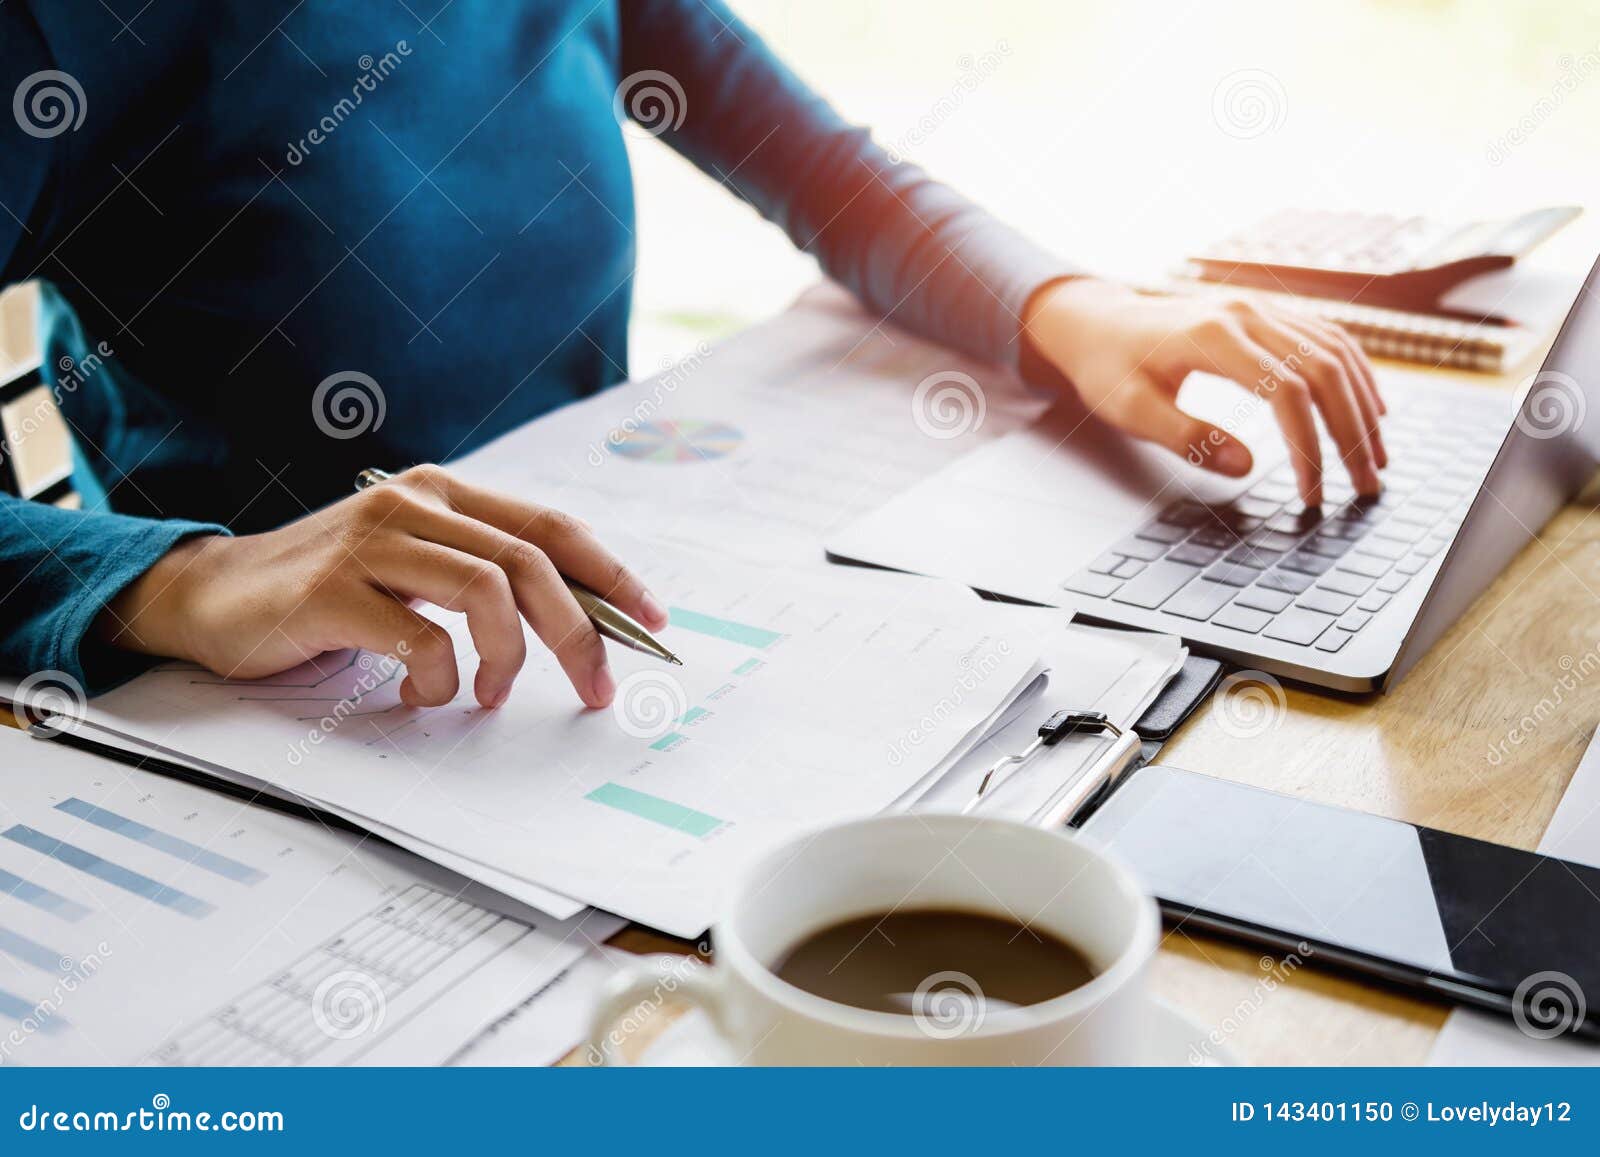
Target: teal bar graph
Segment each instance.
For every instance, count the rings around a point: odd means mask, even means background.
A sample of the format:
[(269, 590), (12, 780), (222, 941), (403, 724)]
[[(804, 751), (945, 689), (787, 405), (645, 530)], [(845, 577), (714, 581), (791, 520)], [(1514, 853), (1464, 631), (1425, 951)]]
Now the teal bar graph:
[(266, 879), (266, 874), (251, 866), (183, 839), (169, 835), (139, 822), (72, 796), (55, 805), (57, 809), (91, 824), (185, 861), (199, 868), (239, 883), (254, 884)]
[(703, 707), (696, 706), (691, 708), (680, 717), (679, 722), (686, 724), (690, 724), (708, 713)]
[(704, 837), (717, 829), (725, 821), (679, 804), (614, 783), (607, 783), (587, 794), (585, 798), (695, 837)]
[(670, 624), (686, 630), (741, 645), (761, 649), (768, 648), (784, 637), (782, 633), (719, 618), (678, 607), (670, 607), (669, 612)]
[(669, 732), (649, 745), (651, 750), (658, 751), (668, 751), (687, 741), (687, 737), (678, 732)]

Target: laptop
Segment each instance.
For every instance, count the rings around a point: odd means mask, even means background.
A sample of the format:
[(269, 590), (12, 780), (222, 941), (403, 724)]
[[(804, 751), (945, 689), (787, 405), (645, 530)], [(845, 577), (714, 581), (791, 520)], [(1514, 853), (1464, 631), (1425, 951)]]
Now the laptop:
[(1268, 406), (1249, 391), (1206, 375), (1191, 375), (1179, 404), (1244, 439), (1255, 454), (1255, 468), (1246, 480), (1225, 479), (1106, 427), (1071, 398), (1030, 426), (984, 445), (831, 537), (830, 558), (958, 579), (990, 595), (1071, 608), (1080, 619), (1177, 634), (1192, 648), (1250, 668), (1334, 691), (1362, 692), (1393, 687), (1557, 511), (1585, 485), (1600, 459), (1600, 268), (1591, 271), (1539, 372), (1517, 393), (1422, 373), (1380, 368), (1380, 386), (1391, 411), (1382, 424), (1390, 461), (1377, 499), (1356, 498), (1330, 441), (1324, 441), (1324, 505), (1308, 510), (1298, 500), (1291, 466)]

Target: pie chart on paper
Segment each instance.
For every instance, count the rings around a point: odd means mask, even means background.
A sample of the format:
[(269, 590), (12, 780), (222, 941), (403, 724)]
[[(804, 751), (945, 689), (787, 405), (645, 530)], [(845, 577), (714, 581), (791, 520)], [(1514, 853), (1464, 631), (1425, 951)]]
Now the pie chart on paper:
[(722, 458), (734, 452), (742, 443), (744, 436), (738, 428), (724, 422), (684, 419), (645, 422), (613, 445), (615, 454), (635, 461), (672, 464), (683, 464)]

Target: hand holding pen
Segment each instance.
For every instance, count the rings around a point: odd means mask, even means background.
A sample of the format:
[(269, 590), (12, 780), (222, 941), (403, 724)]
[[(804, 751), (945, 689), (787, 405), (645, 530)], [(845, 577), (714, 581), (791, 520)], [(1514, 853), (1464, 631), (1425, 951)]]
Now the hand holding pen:
[(503, 703), (527, 656), (523, 620), (552, 652), (585, 705), (609, 706), (617, 690), (601, 635), (623, 635), (626, 645), (672, 659), (645, 631), (666, 627), (667, 611), (625, 565), (601, 545), (585, 523), (556, 510), (464, 482), (438, 466), (417, 466), (272, 532), (234, 537), (200, 535), (182, 540), (107, 606), (93, 628), (100, 639), (144, 653), (193, 661), (226, 678), (253, 678), (276, 674), (327, 651), (354, 647), (403, 659), (407, 673), (399, 692), (409, 706), (434, 706), (452, 701), (460, 682), (453, 640), (443, 628), (414, 609), (414, 600), (464, 613), (479, 659), (474, 685), (475, 698), (486, 708)]

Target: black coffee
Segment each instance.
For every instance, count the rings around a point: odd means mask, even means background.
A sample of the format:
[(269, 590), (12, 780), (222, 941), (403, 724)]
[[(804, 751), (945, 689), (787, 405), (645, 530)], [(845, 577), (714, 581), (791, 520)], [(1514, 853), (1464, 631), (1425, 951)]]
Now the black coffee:
[(1039, 1003), (1071, 991), (1093, 978), (1095, 972), (1082, 952), (1046, 931), (1008, 919), (953, 909), (912, 909), (853, 918), (808, 935), (774, 965), (773, 971), (788, 983), (829, 1000), (869, 1010), (920, 1015), (949, 1015), (953, 1002), (964, 1002), (990, 1011)]

